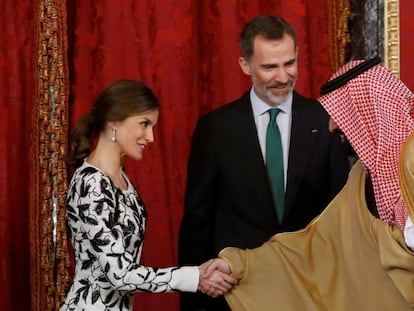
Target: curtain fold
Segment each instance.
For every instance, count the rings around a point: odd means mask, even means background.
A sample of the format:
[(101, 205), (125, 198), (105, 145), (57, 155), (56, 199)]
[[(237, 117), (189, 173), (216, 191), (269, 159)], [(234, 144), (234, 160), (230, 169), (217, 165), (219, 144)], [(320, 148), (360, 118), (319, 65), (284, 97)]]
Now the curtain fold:
[(28, 151), (30, 144), (30, 120), (32, 103), (33, 75), (33, 9), (31, 3), (25, 0), (18, 0), (14, 1), (3, 1), (0, 13), (0, 40), (2, 47), (0, 51), (0, 305), (2, 310), (30, 310), (30, 297), (29, 226), (29, 202), (27, 190), (30, 185), (28, 176), (30, 155)]
[[(126, 169), (148, 208), (149, 218), (141, 263), (152, 266), (176, 265), (178, 229), (182, 215), (186, 177), (186, 167), (191, 137), (197, 118), (202, 114), (242, 95), (250, 87), (250, 79), (242, 74), (238, 65), (239, 52), (238, 37), (244, 24), (258, 14), (279, 14), (293, 25), (297, 31), (299, 48), (299, 78), (296, 89), (306, 96), (318, 97), (320, 85), (326, 81), (337, 64), (344, 46), (335, 34), (346, 35), (344, 20), (338, 7), (339, 0), (290, 1), (276, 0), (183, 1), (169, 0), (110, 0), (94, 1), (36, 0), (30, 3), (22, 0), (5, 0), (0, 15), (0, 39), (7, 48), (0, 51), (0, 248), (0, 302), (3, 310), (57, 310), (69, 285), (72, 269), (64, 218), (64, 201), (68, 177), (63, 158), (68, 146), (68, 133), (75, 120), (89, 109), (98, 93), (112, 81), (122, 78), (138, 79), (148, 84), (159, 98), (162, 106), (158, 127), (155, 131), (155, 143), (145, 151), (144, 160), (137, 162), (126, 160)], [(136, 295), (135, 310), (178, 310), (178, 294), (150, 294), (140, 293)]]

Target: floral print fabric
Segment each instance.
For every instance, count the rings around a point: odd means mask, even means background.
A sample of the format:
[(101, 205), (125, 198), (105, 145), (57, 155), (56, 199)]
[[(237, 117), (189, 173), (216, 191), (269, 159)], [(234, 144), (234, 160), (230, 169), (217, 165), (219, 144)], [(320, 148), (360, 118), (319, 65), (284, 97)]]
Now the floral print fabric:
[[(74, 280), (65, 301), (60, 310), (132, 310), (133, 300), (133, 293), (138, 291), (151, 292), (167, 292), (177, 290), (186, 290), (195, 291), (198, 284), (198, 269), (194, 267), (177, 268), (177, 267), (158, 269), (139, 265), (145, 228), (146, 212), (143, 202), (126, 175), (123, 175), (128, 184), (128, 190), (120, 190), (103, 172), (84, 161), (83, 165), (76, 170), (70, 183), (66, 200), (67, 219), (75, 255), (76, 266)], [(185, 274), (190, 281), (183, 286), (182, 278)]]

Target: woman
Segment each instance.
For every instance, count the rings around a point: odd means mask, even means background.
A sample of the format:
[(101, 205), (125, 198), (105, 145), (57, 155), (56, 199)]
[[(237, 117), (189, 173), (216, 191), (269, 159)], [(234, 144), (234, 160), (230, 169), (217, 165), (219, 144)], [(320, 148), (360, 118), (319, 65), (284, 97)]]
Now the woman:
[(230, 276), (219, 272), (208, 279), (202, 278), (209, 261), (198, 267), (174, 267), (159, 269), (139, 265), (145, 229), (146, 211), (143, 203), (122, 167), (122, 161), (125, 156), (140, 160), (147, 145), (154, 141), (153, 129), (157, 122), (160, 105), (157, 99), (149, 88), (140, 82), (131, 80), (121, 80), (112, 84), (101, 93), (90, 112), (80, 118), (74, 129), (68, 163), (77, 167), (69, 186), (66, 200), (67, 218), (76, 260), (75, 275), (72, 285), (60, 310), (132, 310), (134, 293), (138, 291), (151, 292), (187, 291), (194, 292), (198, 289), (215, 297), (227, 291), (236, 280)]

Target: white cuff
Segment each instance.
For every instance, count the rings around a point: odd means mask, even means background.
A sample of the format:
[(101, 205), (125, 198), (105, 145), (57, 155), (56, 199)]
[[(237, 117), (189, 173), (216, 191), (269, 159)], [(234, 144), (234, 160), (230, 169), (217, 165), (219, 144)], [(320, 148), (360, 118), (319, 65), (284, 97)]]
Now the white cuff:
[(173, 289), (184, 292), (196, 292), (198, 288), (199, 280), (199, 270), (198, 266), (184, 266), (174, 271), (171, 284)]
[(408, 218), (405, 225), (404, 231), (404, 235), (405, 241), (408, 247), (413, 251), (414, 251), (414, 225), (410, 217), (408, 217)]

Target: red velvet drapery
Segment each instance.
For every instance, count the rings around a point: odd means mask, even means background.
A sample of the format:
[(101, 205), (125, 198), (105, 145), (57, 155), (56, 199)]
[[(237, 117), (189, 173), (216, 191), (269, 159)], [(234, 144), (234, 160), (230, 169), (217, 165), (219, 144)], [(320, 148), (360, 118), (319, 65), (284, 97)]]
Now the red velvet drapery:
[(414, 9), (414, 2), (409, 0), (402, 0), (399, 2), (400, 22), (400, 77), (409, 88), (414, 92), (414, 77), (412, 73), (412, 69), (414, 65), (414, 60), (412, 56), (414, 49), (414, 43), (412, 39), (412, 35), (414, 31), (413, 15)]
[[(316, 97), (320, 86), (330, 75), (328, 44), (327, 0), (302, 1), (264, 0), (199, 1), (153, 0), (89, 1), (77, 0), (67, 2), (67, 24), (71, 119), (72, 123), (88, 109), (98, 92), (109, 83), (118, 78), (139, 79), (151, 86), (161, 101), (162, 107), (155, 144), (145, 151), (144, 161), (126, 163), (129, 175), (136, 185), (148, 208), (149, 220), (142, 262), (152, 266), (167, 266), (176, 264), (177, 238), (183, 203), (186, 163), (190, 140), (195, 122), (199, 115), (241, 95), (249, 87), (249, 79), (242, 74), (238, 66), (238, 36), (243, 24), (257, 14), (279, 14), (292, 23), (298, 32), (300, 74), (297, 89), (305, 95)], [(5, 0), (0, 15), (0, 39), (3, 45), (0, 60), (1, 113), (0, 134), (0, 300), (3, 310), (29, 310), (30, 291), (29, 284), (28, 205), (30, 185), (26, 177), (30, 167), (30, 156), (27, 152), (30, 142), (30, 123), (34, 90), (33, 74), (34, 50), (33, 7), (24, 0)], [(137, 294), (135, 310), (178, 310), (178, 294)]]
[(0, 12), (0, 155), (0, 310), (29, 310), (30, 304), (29, 237), (28, 231), (29, 223), (29, 197), (28, 193), (29, 183), (29, 168), (30, 156), (28, 152), (30, 145), (30, 124), (33, 99), (33, 30), (33, 10), (31, 2), (23, 0), (2, 2), (2, 8)]

